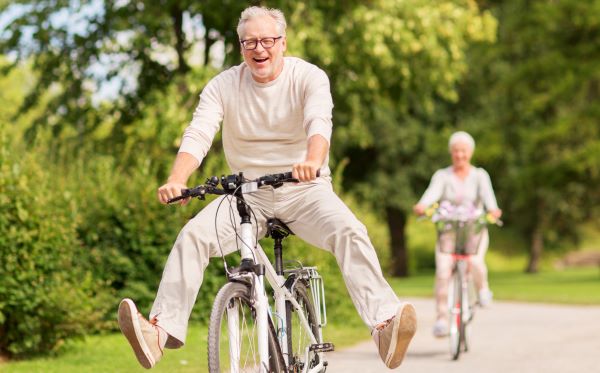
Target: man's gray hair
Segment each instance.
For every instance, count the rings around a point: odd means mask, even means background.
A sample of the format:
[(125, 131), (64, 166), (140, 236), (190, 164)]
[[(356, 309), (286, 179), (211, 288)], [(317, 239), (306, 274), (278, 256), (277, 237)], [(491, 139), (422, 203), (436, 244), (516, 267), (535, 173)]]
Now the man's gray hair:
[(254, 6), (247, 8), (242, 12), (238, 23), (237, 30), (238, 36), (241, 41), (243, 37), (245, 23), (249, 20), (253, 18), (267, 16), (272, 18), (276, 21), (278, 29), (279, 35), (272, 35), (275, 36), (285, 36), (285, 33), (287, 25), (284, 15), (282, 11), (278, 9)]
[(448, 145), (450, 151), (452, 147), (452, 146), (457, 143), (464, 143), (468, 145), (471, 149), (473, 152), (475, 149), (475, 142), (472, 136), (466, 132), (462, 131), (458, 131), (458, 132), (453, 133), (450, 137)]

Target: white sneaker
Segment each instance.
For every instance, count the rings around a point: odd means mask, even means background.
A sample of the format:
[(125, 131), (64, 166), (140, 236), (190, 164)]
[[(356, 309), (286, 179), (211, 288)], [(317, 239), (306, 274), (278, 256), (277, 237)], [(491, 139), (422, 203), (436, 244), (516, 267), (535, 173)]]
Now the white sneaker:
[(482, 307), (487, 307), (491, 305), (493, 297), (493, 293), (488, 289), (481, 289), (479, 292), (479, 305)]
[(161, 358), (163, 354), (163, 350), (166, 340), (166, 333), (161, 329), (155, 325), (156, 321), (148, 321), (139, 313), (133, 301), (126, 298), (121, 301), (118, 312), (118, 318), (120, 329), (130, 344), (139, 362), (144, 368), (149, 369), (153, 367)]
[(433, 329), (433, 335), (437, 338), (442, 338), (447, 336), (448, 334), (448, 321), (444, 319), (437, 319), (435, 323)]
[(381, 359), (388, 368), (394, 369), (401, 365), (406, 353), (409, 344), (416, 331), (417, 325), (416, 311), (413, 305), (409, 303), (403, 303), (394, 317), (373, 329), (372, 336), (374, 341), (378, 348)]

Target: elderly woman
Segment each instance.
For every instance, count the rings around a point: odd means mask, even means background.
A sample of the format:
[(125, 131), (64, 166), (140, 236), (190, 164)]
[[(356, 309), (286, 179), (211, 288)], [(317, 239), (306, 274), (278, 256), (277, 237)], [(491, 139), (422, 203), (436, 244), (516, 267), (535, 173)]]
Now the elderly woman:
[[(459, 131), (450, 136), (449, 149), (452, 161), (452, 165), (435, 172), (429, 186), (420, 200), (414, 207), (414, 212), (419, 215), (423, 215), (427, 207), (437, 202), (448, 201), (455, 205), (469, 205), (479, 207), (483, 206), (494, 218), (499, 218), (502, 213), (497, 204), (489, 175), (485, 170), (471, 165), (471, 160), (475, 147), (475, 142), (467, 132)], [(436, 247), (436, 281), (435, 285), (437, 318), (434, 327), (433, 332), (436, 337), (446, 336), (448, 331), (448, 319), (447, 298), (452, 265), (452, 258), (450, 254), (444, 253), (438, 240)], [(484, 261), (484, 257), (488, 247), (489, 239), (488, 233), (485, 229), (482, 233), (477, 255), (473, 256), (471, 260), (474, 277), (475, 285), (479, 292), (479, 303), (483, 306), (489, 305), (492, 298), (487, 279), (487, 268)]]

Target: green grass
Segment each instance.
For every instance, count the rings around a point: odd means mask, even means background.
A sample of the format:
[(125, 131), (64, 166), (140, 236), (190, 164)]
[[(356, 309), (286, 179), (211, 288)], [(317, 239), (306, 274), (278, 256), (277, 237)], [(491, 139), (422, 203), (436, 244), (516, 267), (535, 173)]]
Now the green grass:
[[(501, 300), (588, 305), (600, 305), (600, 271), (596, 268), (556, 271), (546, 270), (534, 275), (524, 273), (516, 269), (519, 265), (509, 265), (491, 254), (490, 282), (496, 300)], [(146, 372), (137, 363), (124, 337), (117, 333), (98, 336), (91, 336), (81, 341), (72, 342), (63, 353), (56, 357), (6, 363), (0, 365), (0, 372), (12, 373), (115, 372)], [(206, 327), (194, 325), (189, 329), (187, 345), (178, 350), (169, 350), (153, 372), (206, 372)], [(335, 320), (335, 310), (330, 309), (328, 314), (330, 322), (324, 331), (326, 341), (335, 343), (336, 348), (342, 348), (369, 338), (368, 330), (363, 326), (357, 315), (346, 320)], [(433, 297), (433, 272), (418, 274), (406, 279), (390, 278), (390, 283), (400, 298), (409, 297)], [(493, 266), (510, 269), (493, 270)]]
[[(124, 337), (119, 332), (105, 335), (88, 337), (84, 340), (72, 342), (65, 351), (58, 356), (0, 364), (0, 372), (5, 373), (122, 373), (148, 372), (140, 367)], [(192, 372), (196, 373), (207, 372), (207, 327), (194, 325), (190, 327), (186, 344), (183, 348), (175, 350), (167, 350), (162, 360), (152, 371), (159, 373), (181, 373)], [(334, 343), (339, 349), (353, 344), (369, 337), (369, 332), (360, 322), (358, 315), (347, 323), (325, 326), (324, 333), (326, 341)]]
[[(489, 276), (490, 285), (496, 300), (586, 305), (600, 305), (600, 270), (596, 268), (583, 268), (560, 271), (546, 270), (536, 274), (527, 274), (522, 271), (490, 271)], [(404, 279), (391, 279), (390, 283), (400, 297), (433, 297), (434, 272), (420, 274)]]
[[(43, 358), (17, 362), (13, 362), (0, 366), (0, 372), (13, 373), (26, 373), (101, 372), (144, 372), (148, 371), (140, 367), (124, 337), (117, 333), (103, 335), (91, 336), (82, 341), (74, 341), (65, 352), (54, 358)], [(182, 349), (169, 351), (153, 372), (199, 372), (198, 366), (206, 366), (206, 357), (207, 331), (206, 327), (192, 326), (189, 331), (187, 344)]]
[[(528, 262), (524, 249), (525, 243), (518, 241), (511, 231), (495, 229), (491, 231), (492, 243), (486, 258), (489, 270), (489, 281), (496, 300), (589, 305), (600, 305), (600, 270), (596, 268), (571, 269), (560, 271), (554, 270), (552, 264), (556, 257), (547, 252), (540, 273), (533, 275), (522, 272)], [(83, 340), (71, 342), (60, 356), (5, 363), (0, 363), (0, 372), (13, 373), (129, 372), (146, 372), (138, 364), (124, 337), (117, 333), (87, 337)], [(186, 346), (178, 350), (169, 350), (153, 372), (206, 372), (207, 328), (193, 324), (190, 329)], [(351, 312), (349, 302), (330, 305), (328, 309), (329, 325), (324, 329), (325, 341), (334, 343), (338, 349), (369, 338), (369, 333), (360, 320), (356, 312)], [(392, 278), (389, 282), (401, 299), (407, 297), (433, 297), (434, 272), (432, 268), (423, 270), (406, 279)], [(412, 248), (412, 258), (432, 262), (435, 234), (431, 226), (415, 224), (410, 229), (409, 242)], [(580, 248), (598, 249), (596, 238), (600, 238), (597, 228), (586, 233)], [(335, 306), (345, 308), (336, 310)]]

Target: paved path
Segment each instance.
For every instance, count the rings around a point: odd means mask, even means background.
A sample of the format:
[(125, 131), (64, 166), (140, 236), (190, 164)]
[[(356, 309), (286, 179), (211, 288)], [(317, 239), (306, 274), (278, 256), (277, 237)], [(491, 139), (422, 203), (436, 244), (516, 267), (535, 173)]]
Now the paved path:
[[(461, 355), (458, 361), (451, 361), (447, 339), (437, 339), (432, 336), (431, 331), (434, 319), (433, 300), (413, 299), (418, 315), (418, 330), (413, 340), (403, 363), (396, 371), (401, 372), (434, 373), (438, 372), (449, 373), (458, 372), (513, 373), (544, 372), (542, 373), (600, 372), (600, 306), (587, 307), (501, 302), (495, 302), (490, 308), (477, 311), (472, 329), (470, 351)], [(327, 373), (371, 373), (390, 372), (379, 359), (374, 344), (369, 340), (347, 349), (328, 354), (329, 366)]]

